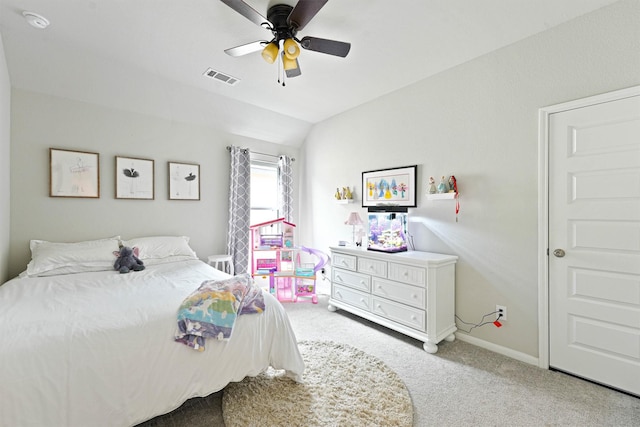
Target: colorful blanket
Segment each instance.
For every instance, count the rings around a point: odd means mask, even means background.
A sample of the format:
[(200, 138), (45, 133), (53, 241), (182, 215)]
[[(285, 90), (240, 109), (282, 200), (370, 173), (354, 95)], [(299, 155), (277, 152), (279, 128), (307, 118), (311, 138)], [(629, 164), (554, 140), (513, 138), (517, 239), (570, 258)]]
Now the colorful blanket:
[(224, 280), (211, 280), (203, 282), (198, 289), (188, 296), (182, 303), (178, 311), (177, 320), (177, 329), (175, 340), (199, 351), (205, 351), (205, 338), (213, 338), (219, 340), (230, 340), (237, 316), (245, 314), (261, 313), (266, 309), (261, 289), (255, 285), (252, 278), (249, 274), (243, 274)]

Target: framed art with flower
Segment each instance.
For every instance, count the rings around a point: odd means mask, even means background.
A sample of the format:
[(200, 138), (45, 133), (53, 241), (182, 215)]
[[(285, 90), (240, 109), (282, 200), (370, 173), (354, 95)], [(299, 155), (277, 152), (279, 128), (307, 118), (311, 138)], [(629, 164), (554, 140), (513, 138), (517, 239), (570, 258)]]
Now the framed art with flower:
[(169, 200), (200, 200), (200, 165), (196, 164), (173, 162), (168, 162), (169, 186)]
[(362, 207), (385, 205), (389, 205), (411, 207), (417, 207), (417, 165), (408, 166), (362, 172)]
[(148, 159), (137, 158), (116, 156), (115, 169), (116, 199), (139, 199), (154, 200), (154, 160)]

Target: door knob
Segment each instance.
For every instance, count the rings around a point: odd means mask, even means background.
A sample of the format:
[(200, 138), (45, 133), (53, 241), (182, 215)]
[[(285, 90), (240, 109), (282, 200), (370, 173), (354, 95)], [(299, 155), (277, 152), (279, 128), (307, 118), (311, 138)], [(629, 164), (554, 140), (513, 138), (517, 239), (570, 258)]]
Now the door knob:
[(565, 256), (565, 251), (562, 249), (557, 249), (553, 251), (554, 256), (555, 256), (560, 258)]

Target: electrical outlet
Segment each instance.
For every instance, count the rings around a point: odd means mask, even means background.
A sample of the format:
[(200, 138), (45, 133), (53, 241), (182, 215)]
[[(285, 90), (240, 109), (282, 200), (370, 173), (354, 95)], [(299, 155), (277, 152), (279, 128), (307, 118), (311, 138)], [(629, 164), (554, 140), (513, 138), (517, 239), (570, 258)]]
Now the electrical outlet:
[(507, 310), (506, 306), (496, 305), (496, 319), (500, 318), (500, 321), (506, 321), (507, 319)]

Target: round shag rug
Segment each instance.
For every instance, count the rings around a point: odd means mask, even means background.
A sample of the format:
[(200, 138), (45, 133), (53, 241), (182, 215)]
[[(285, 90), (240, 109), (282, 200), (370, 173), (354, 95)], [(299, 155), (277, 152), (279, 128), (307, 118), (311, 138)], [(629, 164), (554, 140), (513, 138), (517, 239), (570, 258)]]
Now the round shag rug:
[(224, 390), (222, 401), (223, 416), (226, 427), (281, 426), (309, 427), (314, 426), (413, 426), (413, 406), (408, 390), (397, 374), (377, 358), (351, 346), (327, 341), (301, 341), (298, 345), (305, 364), (302, 384), (284, 376), (284, 371), (269, 369), (256, 377), (247, 377), (241, 382), (229, 384)]

